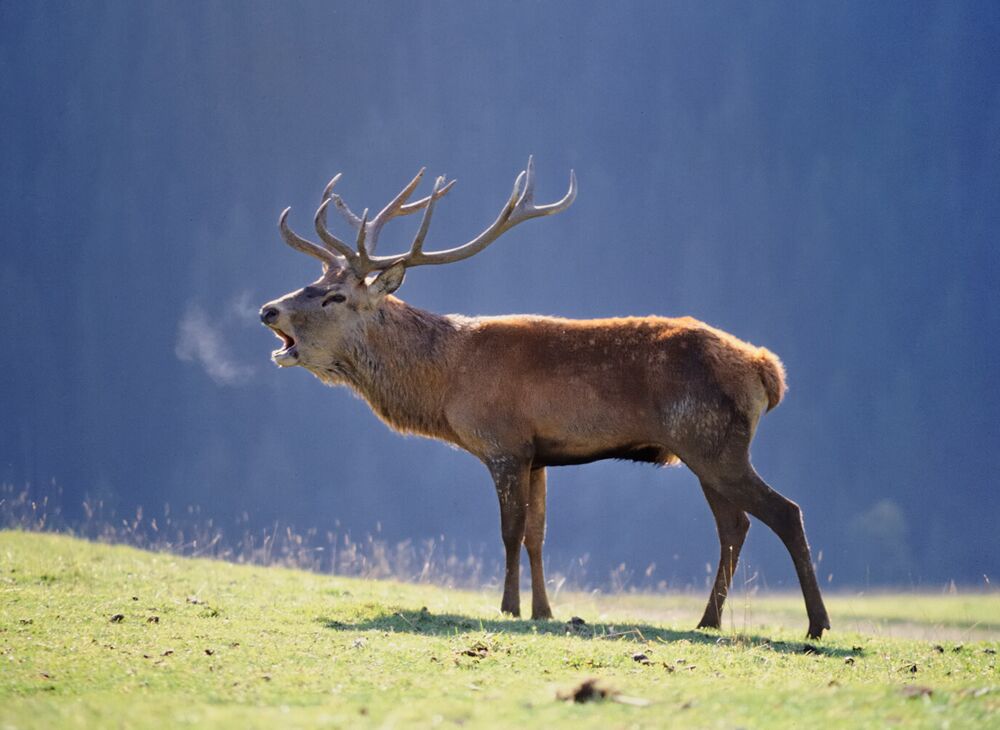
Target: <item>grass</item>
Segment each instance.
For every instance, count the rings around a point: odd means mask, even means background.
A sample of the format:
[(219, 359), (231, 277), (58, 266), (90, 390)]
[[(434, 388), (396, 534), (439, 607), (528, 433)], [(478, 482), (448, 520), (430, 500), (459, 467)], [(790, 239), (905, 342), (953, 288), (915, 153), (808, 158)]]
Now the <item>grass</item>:
[[(1000, 618), (998, 594), (831, 596), (829, 606), (835, 631), (823, 640), (804, 644), (805, 615), (799, 598), (734, 595), (724, 631), (693, 631), (702, 602), (688, 596), (560, 594), (553, 607), (561, 621), (533, 623), (498, 616), (498, 594), (321, 575), (282, 568), (241, 565), (95, 544), (59, 535), (0, 531), (0, 728), (149, 727), (205, 726), (264, 727), (524, 726), (589, 728), (636, 727), (976, 727), (1000, 726), (1000, 679), (996, 666)], [(611, 693), (602, 701), (580, 703), (556, 699), (592, 677)], [(565, 623), (573, 615), (584, 618), (582, 626)]]

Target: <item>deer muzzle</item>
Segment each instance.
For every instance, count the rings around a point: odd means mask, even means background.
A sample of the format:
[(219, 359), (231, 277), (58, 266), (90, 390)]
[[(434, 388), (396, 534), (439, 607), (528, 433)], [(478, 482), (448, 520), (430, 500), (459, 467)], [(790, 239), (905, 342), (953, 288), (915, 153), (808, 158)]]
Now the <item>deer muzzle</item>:
[(281, 312), (277, 307), (265, 305), (261, 310), (260, 314), (261, 322), (275, 333), (278, 338), (282, 341), (283, 347), (273, 351), (271, 357), (276, 364), (282, 367), (292, 366), (298, 364), (298, 351), (294, 337), (283, 330), (277, 325)]

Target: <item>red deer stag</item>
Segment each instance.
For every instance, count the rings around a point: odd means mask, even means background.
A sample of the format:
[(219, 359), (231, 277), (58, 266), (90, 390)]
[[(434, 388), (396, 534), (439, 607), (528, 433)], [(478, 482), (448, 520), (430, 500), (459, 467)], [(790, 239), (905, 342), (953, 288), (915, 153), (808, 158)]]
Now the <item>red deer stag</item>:
[[(409, 203), (423, 170), (375, 217), (356, 216), (333, 190), (340, 174), (326, 188), (314, 219), (319, 244), (300, 237), (287, 226), (288, 208), (280, 216), (280, 230), (287, 245), (321, 260), (324, 274), (312, 284), (262, 306), (260, 318), (284, 343), (271, 357), (281, 367), (300, 365), (330, 385), (350, 385), (392, 429), (447, 441), (475, 455), (490, 470), (499, 498), (506, 568), (501, 611), (520, 616), (519, 573), (521, 544), (526, 547), (531, 569), (532, 619), (552, 618), (544, 581), (542, 551), (546, 519), (546, 468), (612, 458), (664, 464), (683, 462), (697, 475), (716, 522), (722, 550), (717, 575), (699, 627), (719, 627), (724, 602), (749, 525), (748, 512), (778, 534), (791, 555), (806, 603), (809, 637), (818, 637), (830, 626), (810, 556), (799, 506), (767, 486), (751, 465), (749, 447), (761, 414), (779, 404), (785, 389), (783, 365), (775, 355), (691, 318), (640, 317), (581, 320), (536, 316), (467, 317), (426, 312), (391, 296), (401, 285), (408, 267), (454, 263), (479, 253), (508, 230), (526, 220), (563, 211), (575, 201), (576, 181), (572, 172), (566, 197), (550, 205), (534, 205), (534, 173), (531, 158), (496, 220), (477, 237), (458, 247), (432, 252), (422, 249), (435, 204), (454, 184), (438, 177), (429, 196)], [(375, 256), (379, 234), (387, 221), (423, 210), (422, 220), (408, 253)], [(331, 234), (325, 221), (331, 203), (358, 233), (353, 247)]]

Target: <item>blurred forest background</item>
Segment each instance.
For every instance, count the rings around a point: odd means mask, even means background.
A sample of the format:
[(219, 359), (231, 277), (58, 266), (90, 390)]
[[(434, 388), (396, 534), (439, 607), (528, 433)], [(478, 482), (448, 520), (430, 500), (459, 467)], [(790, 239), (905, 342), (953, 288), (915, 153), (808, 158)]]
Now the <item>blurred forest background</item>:
[[(316, 278), (319, 266), (281, 244), (275, 221), (287, 204), (295, 227), (306, 234), (323, 186), (337, 170), (346, 173), (338, 189), (355, 209), (382, 206), (423, 164), (460, 182), (436, 212), (428, 248), (464, 242), (492, 221), (529, 153), (536, 155), (540, 200), (561, 197), (572, 166), (581, 190), (570, 212), (520, 227), (486, 253), (458, 265), (413, 271), (399, 295), (420, 308), (475, 314), (528, 312), (579, 317), (634, 314), (692, 315), (779, 353), (789, 370), (789, 397), (762, 422), (753, 454), (759, 472), (801, 506), (823, 580), (835, 586), (979, 584), (998, 577), (1000, 258), (1000, 5), (994, 2), (427, 2), (0, 2), (0, 287), (4, 336), (0, 388), (0, 480), (9, 485), (61, 489), (67, 512), (98, 499), (120, 512), (196, 504), (219, 525), (314, 527), (374, 531), (390, 541), (444, 537), (459, 550), (500, 557), (498, 508), (486, 471), (474, 458), (436, 443), (393, 435), (349, 391), (327, 389), (304, 370), (280, 371), (268, 361), (277, 340), (256, 321), (258, 305)], [(549, 569), (564, 572), (589, 553), (589, 579), (600, 583), (621, 562), (635, 570), (634, 583), (700, 584), (718, 555), (713, 521), (694, 478), (685, 470), (607, 462), (550, 473)], [(747, 547), (748, 570), (771, 587), (795, 585), (791, 564), (776, 538), (756, 524)], [(383, 250), (406, 246), (417, 222), (409, 219), (385, 230)]]

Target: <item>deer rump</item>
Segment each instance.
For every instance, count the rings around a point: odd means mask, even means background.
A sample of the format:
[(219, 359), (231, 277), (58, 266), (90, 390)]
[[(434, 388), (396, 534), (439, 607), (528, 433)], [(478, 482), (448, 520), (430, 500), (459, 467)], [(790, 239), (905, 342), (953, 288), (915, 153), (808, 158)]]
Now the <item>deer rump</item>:
[(773, 352), (753, 346), (691, 318), (672, 319), (659, 317), (574, 320), (539, 317), (480, 318), (466, 342), (463, 372), (475, 372), (474, 383), (464, 384), (460, 373), (453, 395), (459, 409), (473, 408), (477, 414), (455, 414), (457, 423), (467, 420), (481, 425), (487, 412), (499, 435), (512, 441), (506, 447), (519, 452), (527, 448), (535, 467), (583, 464), (608, 458), (668, 465), (682, 460), (711, 458), (723, 447), (734, 428), (751, 435), (761, 414), (778, 404), (785, 390), (783, 366)]

